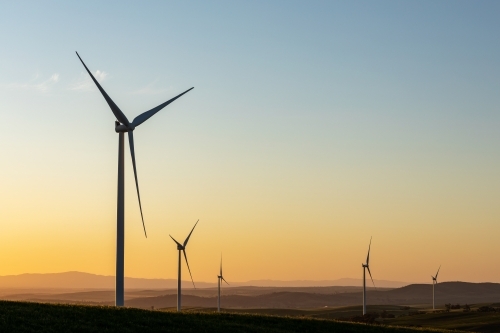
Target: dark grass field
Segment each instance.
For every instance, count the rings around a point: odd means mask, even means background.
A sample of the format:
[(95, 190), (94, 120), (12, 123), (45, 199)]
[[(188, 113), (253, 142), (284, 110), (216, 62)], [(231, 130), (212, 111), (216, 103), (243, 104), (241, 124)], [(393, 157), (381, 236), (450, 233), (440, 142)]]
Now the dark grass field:
[(428, 327), (448, 329), (453, 329), (476, 332), (487, 333), (495, 333), (500, 332), (500, 312), (467, 312), (467, 313), (456, 311), (458, 312), (429, 313), (427, 314), (420, 314), (385, 320), (385, 323), (392, 325), (397, 325), (408, 326), (419, 325), (423, 327)]
[[(224, 312), (238, 314), (246, 314), (269, 315), (276, 316), (299, 317), (303, 317), (321, 319), (343, 319), (361, 315), (362, 311), (362, 306), (346, 306), (344, 307), (328, 307), (316, 309), (291, 309), (269, 308), (247, 309), (224, 309)], [(371, 305), (367, 306), (367, 313), (387, 311), (385, 312), (398, 316), (408, 315), (413, 312), (417, 312), (421, 308), (413, 307), (409, 307), (405, 310), (402, 310), (400, 306), (390, 305)], [(216, 311), (216, 308), (196, 307), (186, 307), (184, 311), (187, 312), (203, 312), (212, 313)], [(175, 312), (177, 308), (165, 308), (161, 311)]]
[(447, 332), (443, 330), (402, 328), (398, 327), (374, 326), (315, 319), (282, 317), (259, 315), (222, 313), (224, 314), (191, 312), (185, 313), (177, 313), (126, 308), (47, 304), (19, 302), (0, 301), (0, 332), (151, 332), (277, 332), (311, 332), (380, 333), (389, 332), (394, 333)]
[[(457, 330), (484, 333), (493, 333), (500, 332), (500, 312), (477, 312), (478, 307), (484, 305), (498, 307), (499, 304), (480, 304), (472, 306), (472, 311), (466, 313), (461, 310), (452, 310), (452, 312), (428, 313), (420, 313), (431, 311), (420, 307), (405, 307), (389, 305), (379, 305), (367, 306), (368, 313), (380, 313), (384, 311), (395, 316), (393, 319), (381, 318), (376, 319), (376, 322), (386, 325), (394, 326), (434, 328), (438, 329)], [(239, 314), (246, 313), (265, 315), (338, 320), (342, 321), (360, 315), (362, 311), (362, 306), (350, 306), (346, 307), (311, 309), (225, 309), (226, 312)], [(217, 308), (186, 308), (185, 312), (215, 312)], [(174, 308), (163, 309), (163, 311), (175, 311)]]

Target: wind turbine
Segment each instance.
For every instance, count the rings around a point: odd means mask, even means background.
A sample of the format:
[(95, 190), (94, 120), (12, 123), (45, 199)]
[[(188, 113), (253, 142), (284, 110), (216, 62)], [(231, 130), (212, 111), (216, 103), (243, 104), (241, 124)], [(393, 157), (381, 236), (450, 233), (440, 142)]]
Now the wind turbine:
[(117, 236), (116, 259), (115, 306), (124, 306), (124, 197), (125, 193), (124, 182), (124, 133), (127, 132), (129, 141), (130, 151), (134, 173), (137, 194), (143, 227), (146, 238), (147, 238), (143, 215), (138, 182), (135, 158), (133, 130), (166, 106), (194, 88), (193, 87), (160, 105), (139, 115), (131, 123), (117, 105), (113, 101), (94, 77), (77, 52), (76, 53), (78, 57), (108, 104), (116, 119), (115, 124), (115, 130), (119, 135), (118, 162), (117, 220)]
[(170, 235), (169, 235), (172, 239), (177, 245), (177, 250), (179, 251), (178, 258), (178, 274), (177, 307), (177, 311), (180, 312), (181, 310), (181, 252), (183, 252), (188, 269), (191, 277), (194, 288), (196, 289), (190, 270), (185, 249), (192, 233), (194, 229), (199, 221), (200, 220), (198, 220), (189, 234), (182, 245), (178, 242)]
[(440, 265), (437, 272), (435, 276), (433, 276), (431, 275), (433, 287), (433, 310), (435, 310), (435, 292), (434, 287), (435, 289), (435, 284), (437, 284), (437, 278), (440, 268), (441, 265)]
[(222, 256), (221, 254), (220, 271), (220, 275), (216, 276), (218, 277), (218, 312), (220, 312), (220, 307), (221, 291), (221, 287), (222, 281), (226, 282), (227, 285), (229, 285), (225, 279), (224, 278), (222, 272)]
[(375, 286), (369, 267), (369, 262), (371, 243), (371, 237), (369, 246), (368, 253), (366, 261), (366, 264), (362, 264), (363, 270), (363, 315), (367, 314), (366, 313), (366, 282), (365, 275), (366, 269), (368, 270), (370, 277), (374, 286), (375, 288)]

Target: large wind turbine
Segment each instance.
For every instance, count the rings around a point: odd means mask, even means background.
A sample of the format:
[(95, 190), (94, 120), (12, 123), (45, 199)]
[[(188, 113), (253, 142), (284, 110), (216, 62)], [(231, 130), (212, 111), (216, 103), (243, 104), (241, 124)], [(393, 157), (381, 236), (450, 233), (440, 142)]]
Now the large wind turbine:
[(133, 132), (135, 128), (143, 123), (163, 108), (194, 88), (193, 87), (160, 105), (139, 115), (131, 123), (124, 114), (108, 95), (94, 77), (83, 61), (77, 53), (78, 57), (108, 104), (116, 119), (115, 124), (115, 130), (119, 135), (118, 164), (117, 225), (116, 271), (115, 298), (115, 306), (124, 306), (124, 193), (124, 133), (127, 132), (129, 141), (130, 151), (134, 173), (137, 194), (143, 227), (146, 238), (147, 236), (144, 221), (140, 196), (135, 159)]
[(221, 291), (221, 287), (222, 281), (226, 282), (227, 285), (229, 285), (227, 281), (224, 278), (222, 272), (222, 256), (221, 254), (220, 271), (220, 275), (218, 275), (218, 312), (220, 312), (220, 307)]
[(177, 245), (177, 250), (179, 251), (178, 258), (178, 274), (177, 307), (177, 311), (180, 312), (181, 310), (181, 252), (183, 252), (188, 269), (191, 277), (194, 288), (196, 288), (191, 274), (190, 269), (188, 262), (187, 257), (185, 250), (186, 247), (191, 235), (199, 220), (198, 220), (187, 237), (182, 245), (178, 242), (170, 235), (169, 235), (172, 239)]
[(435, 289), (435, 284), (437, 284), (437, 278), (440, 268), (441, 265), (440, 265), (437, 272), (435, 276), (433, 276), (431, 275), (433, 287), (433, 310), (435, 310), (435, 292), (434, 287)]
[(369, 262), (371, 243), (371, 237), (369, 246), (368, 253), (366, 261), (366, 264), (362, 264), (363, 270), (363, 315), (367, 314), (366, 313), (366, 282), (365, 275), (366, 269), (368, 270), (370, 277), (374, 286), (375, 288), (375, 286), (369, 267)]

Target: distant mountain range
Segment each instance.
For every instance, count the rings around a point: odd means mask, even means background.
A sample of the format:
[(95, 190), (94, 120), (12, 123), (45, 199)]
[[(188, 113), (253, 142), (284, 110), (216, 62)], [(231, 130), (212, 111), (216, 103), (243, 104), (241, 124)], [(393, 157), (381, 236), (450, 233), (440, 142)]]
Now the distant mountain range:
[[(297, 308), (301, 309), (360, 305), (362, 300), (362, 292), (356, 292), (325, 294), (302, 292), (275, 292), (253, 296), (233, 295), (222, 296), (221, 302), (225, 308), (279, 308), (283, 309)], [(442, 307), (446, 303), (470, 304), (492, 302), (500, 302), (500, 284), (492, 283), (444, 282), (436, 285), (436, 304)], [(383, 291), (371, 290), (367, 292), (367, 305), (415, 305), (432, 304), (432, 284), (413, 284), (405, 287)], [(153, 297), (134, 298), (126, 301), (126, 306), (142, 308), (154, 308), (176, 307), (176, 295), (172, 294)], [(183, 305), (189, 307), (216, 307), (217, 297), (202, 297), (191, 295), (183, 295)]]
[[(5, 289), (98, 289), (114, 289), (115, 284), (115, 280), (114, 276), (106, 276), (80, 272), (65, 272), (61, 273), (35, 274), (25, 274), (4, 276), (0, 276), (0, 288)], [(274, 280), (254, 280), (243, 282), (230, 282), (232, 286), (282, 287), (310, 287), (333, 286), (361, 286), (362, 280), (360, 279), (342, 278), (344, 279), (315, 281), (305, 280), (284, 281)], [(125, 277), (125, 289), (168, 289), (177, 287), (177, 281), (174, 279), (150, 279)], [(389, 288), (398, 288), (410, 284), (405, 282), (380, 280), (375, 280), (376, 287)], [(216, 287), (217, 283), (212, 283), (195, 281), (197, 288), (205, 288)], [(192, 288), (192, 281), (182, 281), (182, 288)]]
[[(326, 287), (225, 287), (222, 291), (222, 303), (224, 308), (245, 309), (305, 309), (348, 306), (360, 306), (362, 299), (361, 287), (331, 286)], [(98, 290), (63, 291), (59, 289), (27, 290), (2, 289), (0, 299), (8, 300), (95, 305), (114, 305), (114, 289)], [(500, 284), (492, 283), (442, 282), (436, 285), (436, 303), (439, 308), (443, 308), (445, 303), (460, 304), (496, 303), (496, 307), (500, 306)], [(393, 289), (373, 288), (367, 291), (367, 305), (426, 305), (431, 306), (432, 298), (432, 284), (414, 284), (405, 287)], [(144, 309), (176, 307), (176, 289), (138, 290), (129, 289), (125, 294), (125, 306)], [(188, 307), (206, 307), (213, 308), (217, 305), (216, 288), (184, 289), (182, 304)]]

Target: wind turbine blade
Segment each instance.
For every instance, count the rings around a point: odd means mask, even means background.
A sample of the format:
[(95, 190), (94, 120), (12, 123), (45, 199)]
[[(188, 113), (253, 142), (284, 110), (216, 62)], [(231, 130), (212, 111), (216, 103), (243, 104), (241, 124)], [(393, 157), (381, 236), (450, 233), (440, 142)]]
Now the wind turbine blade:
[(178, 242), (170, 235), (169, 235), (172, 239), (178, 246), (182, 247), (182, 245)]
[(222, 279), (225, 283), (226, 281), (227, 286), (228, 285), (230, 284), (221, 276)]
[(436, 274), (435, 278), (437, 279), (437, 278), (441, 265), (440, 265)]
[(222, 276), (222, 254), (221, 254), (220, 269), (220, 276)]
[(186, 262), (188, 269), (189, 272), (191, 277), (194, 288), (196, 289), (194, 282), (194, 281), (191, 274), (189, 265), (187, 257), (185, 250), (183, 250), (183, 252)]
[(373, 280), (369, 267), (367, 266), (368, 271), (373, 284), (375, 288), (376, 288), (376, 287)]
[(187, 244), (191, 235), (194, 230), (194, 229), (199, 221), (199, 219), (198, 219), (193, 228), (189, 234), (184, 242), (183, 246), (185, 247)]
[(370, 254), (371, 242), (372, 238), (370, 238), (369, 248), (366, 262), (367, 266), (369, 263), (369, 258)]
[(132, 123), (134, 126), (138, 126), (154, 115), (156, 113), (177, 99), (191, 90), (195, 88), (193, 87), (184, 92), (152, 109), (141, 114), (135, 118), (134, 119)]
[(134, 140), (133, 135), (133, 131), (129, 131), (128, 133), (130, 150), (133, 166), (135, 181), (138, 199), (140, 210), (143, 227), (145, 235), (146, 239), (147, 237), (143, 215), (139, 188), (137, 174), (135, 158)]
[(127, 118), (119, 108), (108, 95), (94, 77), (81, 58), (77, 52), (76, 53), (77, 55), (80, 60), (90, 76), (96, 85), (107, 102), (109, 106), (114, 114), (117, 120), (128, 127), (130, 124)]

